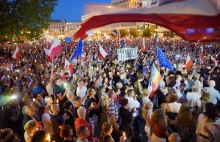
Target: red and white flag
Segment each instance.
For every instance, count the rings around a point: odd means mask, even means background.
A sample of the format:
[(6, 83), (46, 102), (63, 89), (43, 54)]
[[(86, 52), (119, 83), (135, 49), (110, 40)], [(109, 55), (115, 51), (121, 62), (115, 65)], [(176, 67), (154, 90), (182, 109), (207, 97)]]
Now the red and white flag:
[(65, 57), (65, 68), (68, 72), (71, 77), (74, 71), (74, 66), (71, 64), (70, 63)]
[(203, 45), (199, 48), (201, 48), (200, 60), (200, 64), (203, 64), (204, 62), (204, 54)]
[(188, 55), (186, 61), (186, 65), (185, 66), (188, 73), (191, 69), (193, 64), (193, 62), (190, 57), (188, 53)]
[(216, 60), (213, 56), (211, 56), (211, 60), (214, 64), (216, 67), (218, 64)]
[(107, 55), (108, 54), (101, 46), (100, 44), (99, 49), (100, 54), (99, 55), (101, 59), (104, 59)]
[(144, 52), (146, 51), (145, 40), (143, 37), (142, 48), (141, 46), (141, 51)]
[(62, 47), (60, 41), (56, 38), (54, 38), (53, 42), (49, 50), (48, 49), (44, 49), (44, 50), (46, 54), (49, 58), (51, 61), (55, 58), (58, 53), (59, 55), (62, 49)]
[(50, 63), (51, 62), (53, 61), (50, 59), (50, 50), (45, 48), (44, 49), (45, 53)]
[(17, 46), (15, 51), (12, 56), (14, 59), (19, 59), (21, 55), (19, 47)]

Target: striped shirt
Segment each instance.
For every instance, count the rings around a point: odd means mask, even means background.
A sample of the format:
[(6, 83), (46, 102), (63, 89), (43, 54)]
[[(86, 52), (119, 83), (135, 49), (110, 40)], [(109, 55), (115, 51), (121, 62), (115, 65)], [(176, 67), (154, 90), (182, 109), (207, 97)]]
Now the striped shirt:
[(107, 109), (106, 107), (108, 116), (109, 118), (112, 114), (115, 118), (116, 120), (117, 121), (119, 117), (118, 110), (118, 109), (115, 102), (113, 101), (115, 100), (110, 99), (107, 103), (107, 107), (106, 105)]

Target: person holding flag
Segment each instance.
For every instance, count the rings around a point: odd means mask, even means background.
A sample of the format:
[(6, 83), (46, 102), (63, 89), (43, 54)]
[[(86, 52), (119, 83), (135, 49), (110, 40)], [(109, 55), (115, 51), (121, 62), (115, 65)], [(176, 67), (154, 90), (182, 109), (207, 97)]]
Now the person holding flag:
[(150, 93), (150, 97), (148, 98), (152, 98), (154, 95), (160, 83), (161, 76), (155, 65), (156, 64), (153, 64), (151, 73), (149, 82), (148, 89)]
[(84, 44), (83, 40), (80, 40), (73, 55), (70, 59), (70, 63), (71, 62), (77, 57), (82, 55), (83, 51), (83, 44)]

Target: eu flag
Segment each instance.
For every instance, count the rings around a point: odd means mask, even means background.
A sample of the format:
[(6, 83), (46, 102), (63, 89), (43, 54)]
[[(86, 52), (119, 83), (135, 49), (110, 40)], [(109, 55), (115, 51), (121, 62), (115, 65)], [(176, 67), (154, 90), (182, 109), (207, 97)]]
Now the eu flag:
[(69, 43), (73, 40), (72, 39), (71, 37), (68, 37), (64, 38), (64, 40), (65, 43)]
[(76, 57), (77, 57), (82, 55), (83, 51), (83, 40), (80, 40), (74, 53), (70, 60), (71, 63)]
[(148, 72), (145, 66), (143, 64), (142, 69), (145, 76)]
[(164, 67), (170, 69), (172, 72), (174, 70), (171, 64), (167, 58), (166, 58), (164, 53), (163, 52), (160, 48), (161, 47), (157, 46), (157, 51), (159, 64)]

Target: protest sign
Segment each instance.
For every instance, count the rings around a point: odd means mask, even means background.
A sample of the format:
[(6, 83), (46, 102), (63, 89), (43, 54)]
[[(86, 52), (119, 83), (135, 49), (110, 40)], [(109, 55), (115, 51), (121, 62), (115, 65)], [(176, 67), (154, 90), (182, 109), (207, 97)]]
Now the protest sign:
[(135, 59), (137, 57), (137, 53), (138, 49), (137, 47), (135, 48), (126, 48), (128, 47), (125, 48), (117, 49), (118, 62), (119, 61), (133, 59)]

